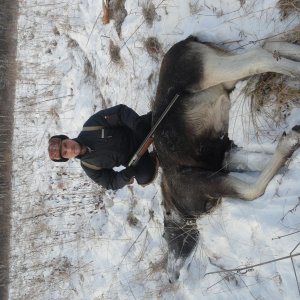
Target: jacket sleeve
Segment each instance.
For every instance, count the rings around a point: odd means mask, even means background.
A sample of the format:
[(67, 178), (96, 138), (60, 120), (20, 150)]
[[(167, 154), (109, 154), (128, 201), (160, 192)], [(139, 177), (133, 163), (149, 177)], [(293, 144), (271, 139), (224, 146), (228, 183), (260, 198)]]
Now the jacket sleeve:
[(94, 170), (87, 167), (81, 164), (82, 167), (86, 174), (96, 183), (102, 186), (107, 189), (113, 190), (117, 190), (121, 188), (130, 183), (131, 179), (134, 175), (134, 169), (130, 167), (127, 168), (119, 172), (117, 172), (112, 169), (108, 169)]
[(123, 104), (122, 104), (103, 110), (102, 110), (90, 117), (84, 125), (85, 126), (91, 126), (96, 124), (108, 127), (114, 127), (125, 126), (138, 133), (138, 132), (146, 130), (151, 127), (151, 115), (148, 114), (140, 117), (135, 111)]

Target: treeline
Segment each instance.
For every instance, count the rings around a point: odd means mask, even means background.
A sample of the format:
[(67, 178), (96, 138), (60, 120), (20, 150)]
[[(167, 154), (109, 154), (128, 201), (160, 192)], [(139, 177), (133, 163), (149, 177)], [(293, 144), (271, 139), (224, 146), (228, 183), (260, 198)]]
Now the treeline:
[(0, 0), (0, 299), (8, 299), (9, 267), (9, 255), (10, 221), (11, 195), (12, 148), (11, 147), (13, 131), (13, 114), (15, 93), (16, 71), (16, 65), (15, 61), (17, 40), (17, 28), (18, 6), (18, 1), (14, 0)]

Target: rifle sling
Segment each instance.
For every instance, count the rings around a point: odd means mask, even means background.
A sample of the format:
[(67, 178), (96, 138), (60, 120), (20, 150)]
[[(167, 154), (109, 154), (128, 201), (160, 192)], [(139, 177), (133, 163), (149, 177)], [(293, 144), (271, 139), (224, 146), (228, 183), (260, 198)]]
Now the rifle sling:
[(88, 163), (84, 161), (81, 161), (81, 164), (90, 169), (99, 171), (99, 170), (103, 169), (102, 168), (92, 164)]
[[(97, 125), (95, 126), (84, 126), (82, 129), (82, 131), (86, 132), (89, 131), (94, 131), (99, 130), (104, 128), (104, 126), (99, 126), (101, 125), (97, 126)], [(102, 168), (92, 164), (85, 162), (86, 161), (81, 161), (81, 164), (90, 169), (95, 170), (101, 170)]]
[(89, 131), (94, 131), (99, 130), (104, 128), (104, 126), (99, 126), (101, 125), (97, 126), (98, 125), (94, 126), (84, 126), (82, 129), (82, 131), (86, 131), (84, 132)]

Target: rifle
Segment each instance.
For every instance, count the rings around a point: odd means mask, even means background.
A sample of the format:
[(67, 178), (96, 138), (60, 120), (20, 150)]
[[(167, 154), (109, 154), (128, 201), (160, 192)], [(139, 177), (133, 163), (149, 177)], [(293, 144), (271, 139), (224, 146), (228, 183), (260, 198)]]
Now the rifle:
[(175, 95), (160, 117), (151, 129), (150, 131), (136, 152), (135, 152), (128, 165), (128, 167), (131, 166), (135, 166), (139, 160), (145, 153), (153, 142), (154, 138), (154, 133), (159, 125), (162, 121), (168, 112), (180, 95), (179, 94), (175, 94)]

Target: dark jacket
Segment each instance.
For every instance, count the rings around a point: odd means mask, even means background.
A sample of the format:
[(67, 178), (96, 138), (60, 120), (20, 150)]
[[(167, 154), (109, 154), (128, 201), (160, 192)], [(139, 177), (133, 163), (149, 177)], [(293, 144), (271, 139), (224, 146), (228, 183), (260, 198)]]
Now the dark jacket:
[[(113, 171), (113, 167), (126, 166), (130, 160), (132, 156), (148, 133), (151, 126), (151, 113), (143, 116), (140, 116), (131, 109), (125, 105), (121, 104), (111, 108), (100, 111), (89, 118), (85, 123), (82, 131), (75, 140), (79, 143), (88, 147), (87, 153), (80, 157), (78, 157), (81, 161), (81, 166), (89, 177), (98, 184), (106, 188), (115, 190), (121, 188), (129, 183), (134, 174), (134, 168), (129, 167), (119, 172)], [(96, 128), (100, 126), (104, 128)], [(85, 166), (89, 163), (89, 167)]]

